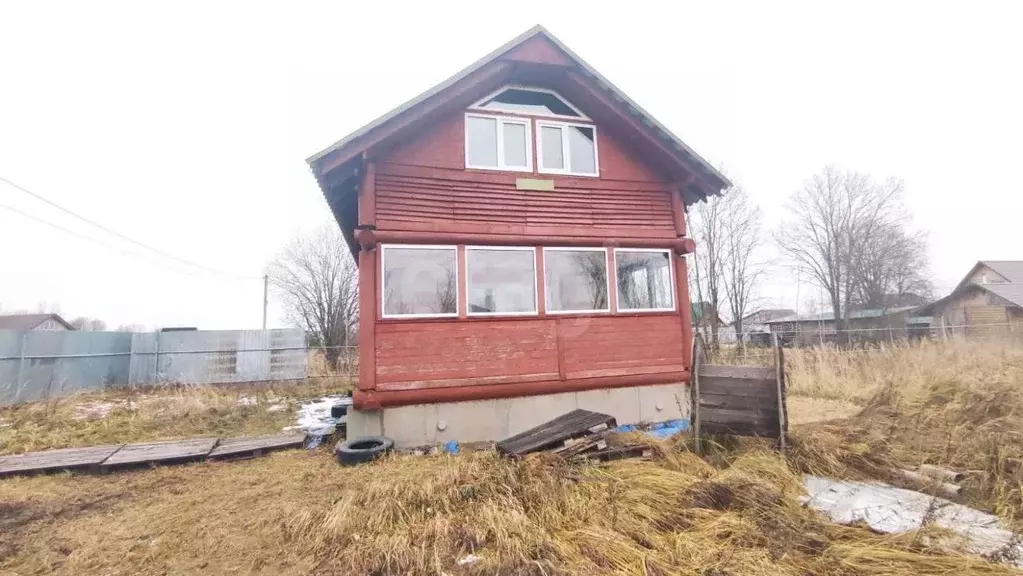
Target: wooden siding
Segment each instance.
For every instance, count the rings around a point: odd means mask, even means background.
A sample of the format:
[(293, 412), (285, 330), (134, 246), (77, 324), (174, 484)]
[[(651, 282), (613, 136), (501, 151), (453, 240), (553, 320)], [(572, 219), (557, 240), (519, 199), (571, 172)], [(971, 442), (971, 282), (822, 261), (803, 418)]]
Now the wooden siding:
[[(600, 177), (594, 178), (464, 169), (464, 114), (459, 112), (423, 131), (421, 135), (381, 159), (376, 173), (376, 225), (378, 230), (387, 230), (520, 235), (524, 237), (550, 235), (604, 235), (608, 237), (651, 238), (674, 238), (676, 234), (670, 185), (659, 181), (656, 174), (618, 145), (612, 137), (597, 127)], [(524, 177), (549, 179), (555, 182), (555, 191), (517, 190), (516, 180)]]
[[(408, 232), (423, 234), (425, 244), (431, 236), (465, 235), (464, 245), (475, 235), (499, 236), (520, 245), (541, 245), (544, 237), (613, 239), (641, 246), (645, 240), (675, 240), (685, 225), (680, 202), (672, 202), (673, 186), (597, 125), (600, 177), (587, 178), (531, 173), (464, 169), (464, 110), (438, 119), (396, 148), (372, 159), (373, 223), (377, 234)], [(560, 385), (580, 387), (591, 381), (603, 386), (637, 385), (640, 378), (655, 384), (687, 380), (690, 328), (683, 323), (689, 308), (684, 279), (672, 279), (677, 312), (641, 314), (636, 313), (548, 315), (543, 310), (542, 250), (537, 253), (541, 310), (536, 317), (466, 318), (462, 309), (458, 319), (381, 319), (379, 287), (363, 278), (363, 289), (373, 288), (374, 298), (364, 303), (363, 329), (372, 317), (371, 340), (363, 339), (366, 358), (361, 358), (360, 391), (408, 396), (426, 391), (456, 394), (463, 400), (465, 390), (543, 387), (554, 393)], [(554, 191), (519, 190), (515, 182), (520, 178), (553, 179)], [(464, 307), (464, 255), (459, 258), (459, 287)], [(362, 261), (362, 276), (376, 267)], [(675, 273), (685, 274), (684, 263), (677, 260)], [(356, 393), (356, 406), (369, 397)], [(614, 286), (608, 300), (615, 302)]]
[(501, 318), (485, 320), (442, 320), (423, 322), (388, 321), (379, 323), (376, 332), (376, 387), (381, 390), (400, 390), (523, 382), (532, 382), (645, 374), (674, 373), (680, 381), (684, 372), (681, 322), (678, 314), (531, 319)]

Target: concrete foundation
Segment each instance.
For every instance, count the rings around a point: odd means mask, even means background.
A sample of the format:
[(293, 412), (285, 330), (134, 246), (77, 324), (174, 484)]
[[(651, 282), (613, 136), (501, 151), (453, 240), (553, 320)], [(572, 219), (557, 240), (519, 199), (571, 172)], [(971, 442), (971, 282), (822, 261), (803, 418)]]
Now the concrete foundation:
[(500, 440), (529, 429), (577, 408), (613, 415), (619, 424), (665, 421), (689, 417), (689, 386), (683, 383), (585, 391), (513, 398), (390, 407), (377, 411), (350, 410), (347, 420), (348, 438), (372, 435), (383, 435), (392, 438), (398, 447), (410, 447), (445, 443), (452, 440), (462, 443)]

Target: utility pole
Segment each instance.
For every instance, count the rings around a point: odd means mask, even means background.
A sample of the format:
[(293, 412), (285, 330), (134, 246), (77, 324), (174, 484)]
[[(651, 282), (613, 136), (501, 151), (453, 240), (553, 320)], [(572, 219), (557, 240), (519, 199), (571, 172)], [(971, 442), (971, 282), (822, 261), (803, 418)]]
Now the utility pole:
[(263, 304), (262, 325), (262, 329), (265, 331), (267, 328), (267, 319), (268, 297), (268, 291), (269, 277), (266, 273), (263, 278), (264, 282), (263, 291)]

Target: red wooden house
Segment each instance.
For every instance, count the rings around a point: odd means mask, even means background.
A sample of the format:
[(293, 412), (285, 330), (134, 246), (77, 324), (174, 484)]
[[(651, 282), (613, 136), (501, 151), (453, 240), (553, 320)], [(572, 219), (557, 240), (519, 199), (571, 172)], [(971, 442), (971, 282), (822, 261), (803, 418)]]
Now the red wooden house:
[(578, 407), (611, 412), (621, 423), (686, 417), (692, 331), (685, 257), (695, 246), (687, 237), (684, 207), (730, 186), (726, 178), (540, 26), (536, 27), (435, 87), (310, 158), (309, 163), (360, 267), (360, 376), (349, 421), (349, 435), (387, 434), (403, 445), (502, 438)]

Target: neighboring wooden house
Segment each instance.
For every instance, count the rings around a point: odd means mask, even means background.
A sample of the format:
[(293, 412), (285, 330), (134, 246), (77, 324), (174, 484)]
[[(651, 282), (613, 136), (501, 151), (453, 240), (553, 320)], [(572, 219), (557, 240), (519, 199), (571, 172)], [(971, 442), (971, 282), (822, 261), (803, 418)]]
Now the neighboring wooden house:
[(729, 187), (726, 178), (540, 26), (536, 27), (435, 87), (310, 158), (309, 163), (360, 268), (360, 375), (348, 424), (351, 436), (384, 432), (402, 445), (451, 440), (497, 440), (579, 407), (611, 413), (620, 423), (681, 417), (691, 363), (692, 320), (684, 255), (695, 248), (686, 234), (685, 207)]
[(1018, 329), (1023, 322), (1023, 261), (978, 261), (949, 295), (914, 312), (917, 317), (929, 317), (932, 333), (937, 336), (964, 335), (986, 335), (1001, 334)]
[[(742, 341), (752, 344), (762, 346), (770, 345), (771, 339), (769, 322), (797, 315), (795, 311), (790, 309), (761, 309), (747, 315), (740, 321), (742, 336)], [(719, 338), (722, 343), (739, 343), (740, 338), (736, 331), (736, 326), (734, 322), (722, 327), (719, 331)]]
[(833, 312), (814, 315), (793, 316), (767, 321), (771, 333), (778, 335), (780, 341), (787, 345), (808, 346), (831, 343), (885, 341), (908, 338), (910, 334), (910, 313), (917, 307), (910, 306), (892, 308), (853, 310), (849, 312), (848, 324), (844, 328), (847, 332), (839, 333)]
[(0, 315), (0, 330), (46, 331), (67, 331), (76, 329), (71, 324), (67, 322), (57, 314), (44, 314), (26, 314)]

